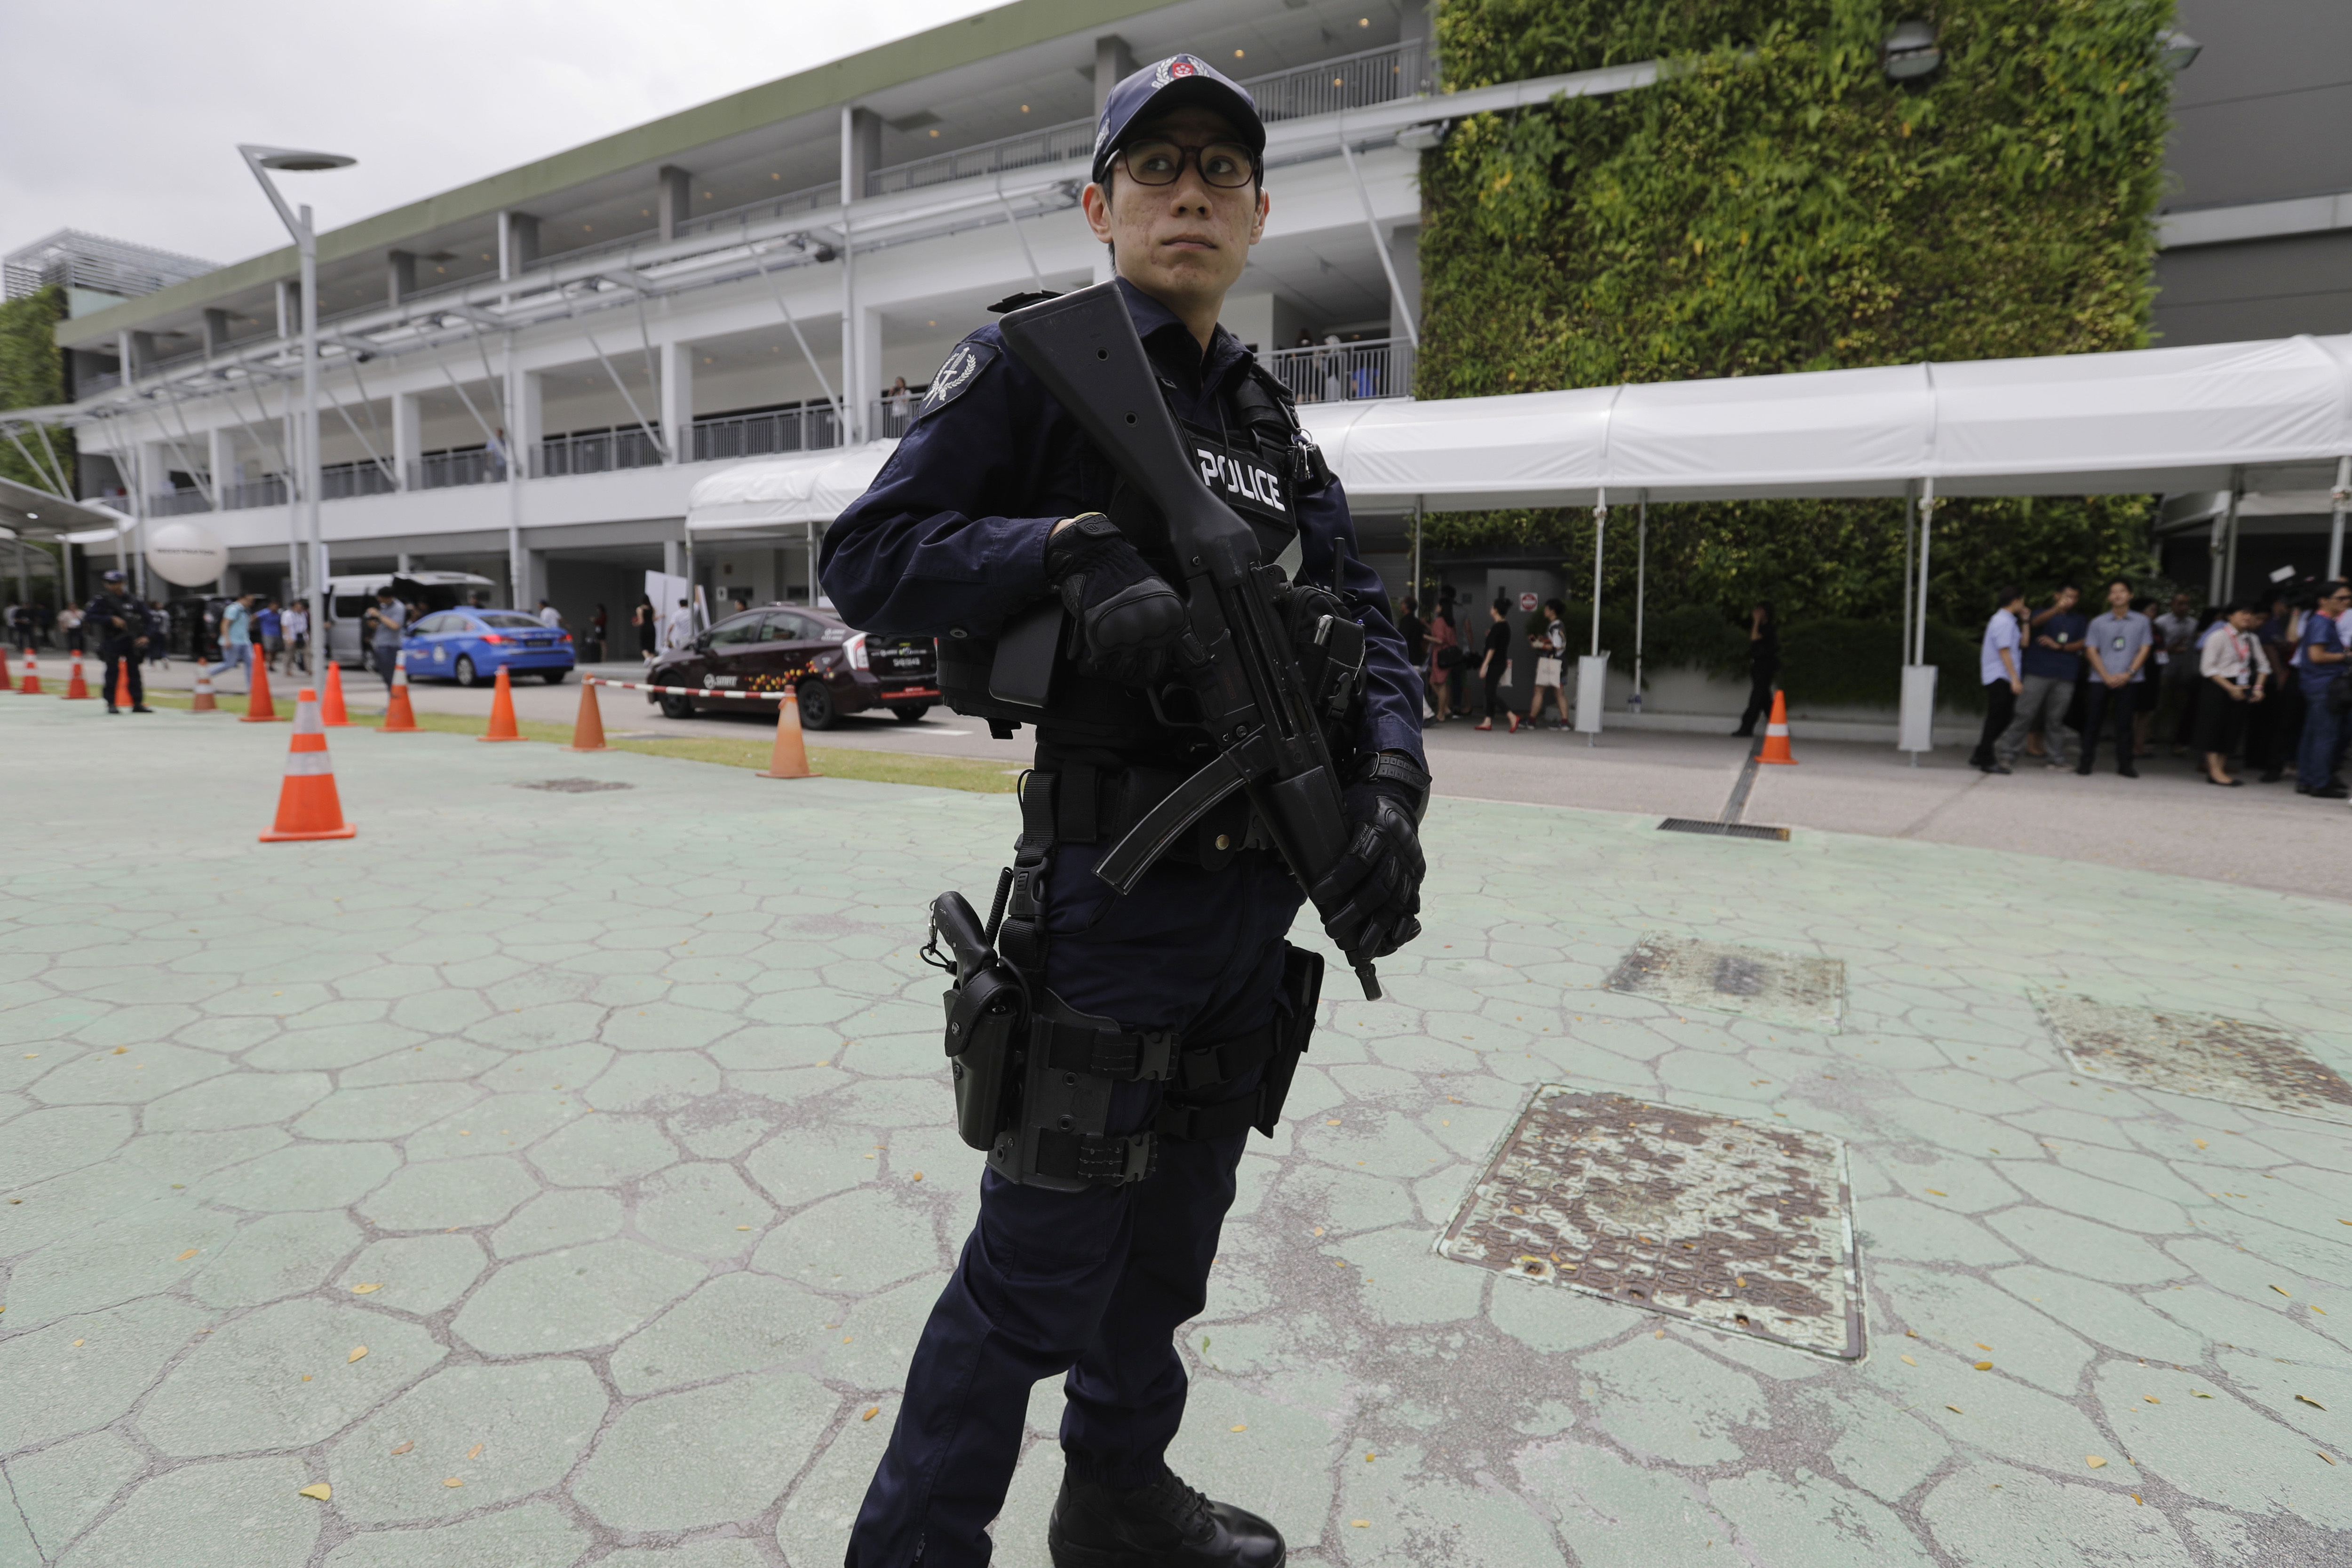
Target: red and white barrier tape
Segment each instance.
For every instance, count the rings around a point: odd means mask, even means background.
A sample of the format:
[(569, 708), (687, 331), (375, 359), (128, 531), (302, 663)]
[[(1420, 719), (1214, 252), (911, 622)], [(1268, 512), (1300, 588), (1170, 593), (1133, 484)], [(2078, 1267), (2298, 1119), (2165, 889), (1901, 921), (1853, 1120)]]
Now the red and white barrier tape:
[[(620, 689), (631, 689), (667, 695), (746, 700), (782, 700), (784, 690), (755, 690), (683, 687), (614, 680), (600, 677), (583, 676), (584, 684)], [(882, 693), (885, 700), (920, 698), (936, 698), (939, 694), (935, 689), (910, 689), (903, 691)]]

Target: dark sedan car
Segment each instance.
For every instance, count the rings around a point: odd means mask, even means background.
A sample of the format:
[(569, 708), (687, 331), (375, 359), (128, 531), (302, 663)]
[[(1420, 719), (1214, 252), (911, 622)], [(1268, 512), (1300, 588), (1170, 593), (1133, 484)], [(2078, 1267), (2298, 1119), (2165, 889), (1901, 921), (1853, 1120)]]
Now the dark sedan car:
[[(929, 638), (888, 637), (856, 632), (828, 610), (778, 604), (740, 611), (700, 634), (691, 647), (670, 650), (658, 657), (646, 679), (651, 684), (719, 691), (796, 689), (802, 722), (808, 729), (828, 730), (843, 716), (884, 707), (903, 722), (918, 721), (939, 699), (935, 644)], [(689, 718), (698, 706), (692, 695), (649, 695), (670, 719)], [(773, 711), (767, 702), (710, 701), (713, 710)]]

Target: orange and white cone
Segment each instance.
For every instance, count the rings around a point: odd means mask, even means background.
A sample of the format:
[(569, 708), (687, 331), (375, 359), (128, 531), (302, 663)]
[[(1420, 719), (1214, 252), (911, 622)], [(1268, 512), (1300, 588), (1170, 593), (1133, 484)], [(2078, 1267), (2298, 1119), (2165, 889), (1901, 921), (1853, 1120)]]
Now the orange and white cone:
[(1791, 754), (1784, 694), (1776, 689), (1759, 762), (1764, 764), (1797, 765), (1796, 758)]
[(85, 680), (82, 654), (78, 651), (73, 653), (68, 688), (64, 695), (66, 700), (90, 700), (91, 694)]
[(28, 648), (25, 656), (22, 679), (19, 689), (26, 695), (41, 695), (41, 688), (35, 654)]
[(115, 689), (111, 700), (122, 711), (134, 711), (139, 705), (132, 693), (128, 678), (132, 658), (137, 657), (135, 652), (126, 657), (119, 663)]
[(796, 690), (787, 688), (780, 706), (776, 733), (770, 769), (756, 775), (762, 778), (793, 779), (818, 776), (809, 765), (798, 709)]
[(562, 749), (568, 752), (599, 752), (611, 749), (606, 742), (601, 721), (601, 707), (596, 694), (597, 681), (593, 677), (584, 677), (583, 682), (583, 693), (572, 742)]
[(196, 660), (192, 712), (211, 712), (219, 710), (211, 682), (209, 669), (199, 654)]
[(379, 728), (381, 732), (415, 732), (419, 731), (410, 701), (404, 648), (395, 652), (395, 663), (384, 721)]
[(512, 701), (509, 677), (506, 668), (502, 665), (495, 672), (493, 703), (487, 732), (477, 739), (481, 742), (521, 742), (524, 738), (519, 732)]
[(275, 826), (258, 837), (264, 843), (348, 838), (354, 837), (357, 829), (343, 820), (315, 689), (301, 689), (299, 694)]
[(275, 712), (266, 665), (257, 655), (249, 653), (247, 666), (248, 673), (248, 708), (241, 722), (279, 722), (279, 716)]
[(321, 722), (327, 727), (349, 727), (349, 722), (338, 663), (331, 659), (326, 662), (321, 709)]
[(16, 690), (12, 667), (4, 648), (0, 648), (0, 692), (12, 692)]

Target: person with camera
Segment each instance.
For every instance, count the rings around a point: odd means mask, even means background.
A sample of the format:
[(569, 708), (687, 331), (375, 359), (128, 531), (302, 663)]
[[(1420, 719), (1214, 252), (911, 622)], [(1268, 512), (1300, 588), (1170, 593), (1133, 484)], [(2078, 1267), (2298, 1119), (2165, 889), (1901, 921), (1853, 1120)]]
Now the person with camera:
[(1270, 1132), (1314, 1014), (1321, 959), (1284, 940), (1308, 896), (1332, 944), (1363, 966), (1416, 936), (1425, 795), (1417, 687), (1377, 575), (1360, 560), (1343, 491), (1299, 426), (1286, 390), (1216, 318), (1266, 224), (1263, 123), (1248, 93), (1196, 56), (1178, 53), (1127, 77), (1106, 100), (1082, 205), (1185, 453), (1285, 584), (1295, 637), (1356, 648), (1324, 722), (1339, 779), (1328, 829), (1343, 851), (1303, 889), (1244, 794), (1208, 805), (1122, 894), (1097, 872), (1129, 831), (1220, 755), (1219, 742), (1182, 718), (1235, 648), (1201, 646), (1179, 580), (1212, 591), (1173, 552), (1174, 526), (1157, 500), (1122, 479), (999, 325), (982, 326), (950, 352), (872, 488), (826, 531), (820, 575), (828, 595), (861, 630), (939, 637), (941, 689), (957, 710), (1038, 730), (1002, 924), (983, 936), (1036, 1010), (1027, 1049), (1051, 1055), (1051, 1092), (1076, 1097), (1064, 1131), (1024, 1121), (989, 1148), (976, 1225), (914, 1351), (902, 1405), (849, 1537), (849, 1568), (974, 1568), (987, 1562), (1037, 1381), (1063, 1377), (1062, 1479), (1045, 1536), (1057, 1568), (1276, 1568), (1286, 1549), (1272, 1522), (1183, 1483), (1165, 1459), (1183, 1414), (1187, 1379), (1173, 1331), (1202, 1309), (1248, 1127)]

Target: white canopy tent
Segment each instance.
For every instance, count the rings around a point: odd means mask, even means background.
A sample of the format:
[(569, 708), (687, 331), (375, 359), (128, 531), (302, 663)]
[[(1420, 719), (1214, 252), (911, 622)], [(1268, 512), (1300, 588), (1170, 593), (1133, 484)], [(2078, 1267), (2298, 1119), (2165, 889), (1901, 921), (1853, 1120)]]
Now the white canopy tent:
[[(1906, 750), (1926, 750), (1935, 678), (1924, 666), (1926, 596), (1934, 497), (2224, 491), (2232, 502), (2214, 522), (2216, 549), (2234, 521), (2236, 499), (2249, 494), (2331, 492), (2330, 575), (2342, 573), (2347, 491), (2352, 491), (2352, 335), (2270, 342), (1627, 385), (1438, 401), (1399, 400), (1307, 405), (1301, 415), (1359, 510), (1380, 512), (1593, 505), (1604, 525), (1609, 502), (1874, 496), (1916, 498), (1919, 526), (1906, 599)], [(844, 451), (769, 459), (717, 473), (695, 486), (687, 523), (691, 533), (803, 525), (810, 541), (872, 480), (889, 447), (880, 443)], [(1596, 648), (1600, 571), (1595, 563)]]

